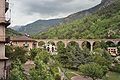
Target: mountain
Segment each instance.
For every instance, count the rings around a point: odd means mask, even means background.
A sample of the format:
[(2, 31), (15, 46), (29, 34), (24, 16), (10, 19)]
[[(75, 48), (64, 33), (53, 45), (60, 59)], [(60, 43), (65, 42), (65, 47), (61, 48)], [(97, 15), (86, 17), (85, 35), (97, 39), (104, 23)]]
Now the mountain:
[(53, 27), (60, 24), (61, 22), (62, 24), (62, 17), (61, 19), (57, 19), (43, 20), (38, 20), (32, 23), (28, 24), (24, 26), (22, 26), (18, 29), (17, 30), (18, 32), (31, 34), (31, 35), (35, 34), (39, 32), (45, 31), (46, 30), (52, 26)]
[(88, 16), (84, 17), (81, 20), (81, 18), (77, 20), (73, 20), (71, 23), (63, 24), (59, 26), (52, 28), (51, 27), (48, 31), (40, 33), (35, 36), (35, 38), (42, 38), (46, 39), (50, 38), (67, 39), (82, 39), (80, 38), (84, 39), (89, 38), (89, 39), (110, 38), (120, 38), (120, 0), (102, 0), (101, 4), (99, 5), (103, 5), (101, 7), (97, 8), (95, 12)]
[(21, 26), (20, 28), (17, 26), (13, 27), (12, 29), (16, 30), (22, 33), (26, 33), (34, 35), (35, 34), (39, 32), (47, 31), (49, 28), (54, 27), (57, 25), (65, 23), (68, 23), (74, 20), (82, 18), (89, 15), (93, 13), (106, 3), (106, 0), (102, 1), (102, 3), (92, 8), (78, 12), (70, 15), (64, 18), (57, 19), (43, 20), (39, 20), (24, 26)]
[(16, 31), (17, 31), (22, 27), (18, 25), (17, 26), (11, 27), (10, 28)]
[(65, 23), (66, 22), (70, 22), (74, 20), (82, 18), (86, 16), (88, 16), (93, 13), (102, 8), (103, 7), (104, 7), (112, 3), (114, 1), (108, 0), (102, 0), (101, 3), (89, 9), (77, 12), (77, 13), (72, 14), (67, 17), (64, 18)]
[(22, 36), (23, 35), (14, 30), (10, 28), (7, 28), (6, 31), (6, 36), (14, 37), (18, 36)]

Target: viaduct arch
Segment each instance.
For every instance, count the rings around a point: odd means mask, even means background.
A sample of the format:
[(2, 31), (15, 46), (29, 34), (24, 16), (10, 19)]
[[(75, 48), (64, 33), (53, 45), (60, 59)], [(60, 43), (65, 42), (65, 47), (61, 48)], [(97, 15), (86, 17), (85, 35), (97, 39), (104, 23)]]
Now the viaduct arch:
[(89, 42), (90, 46), (90, 51), (93, 51), (93, 47), (95, 42), (102, 42), (100, 41), (108, 42), (112, 42), (116, 45), (118, 45), (120, 43), (120, 39), (40, 39), (36, 40), (37, 42), (37, 48), (38, 46), (39, 48), (38, 43), (42, 41), (46, 44), (51, 41), (54, 42), (55, 46), (56, 46), (58, 42), (62, 41), (64, 44), (66, 48), (68, 44), (69, 43), (73, 41), (77, 43), (78, 43), (80, 48), (83, 49), (82, 46), (82, 45), (85, 41)]

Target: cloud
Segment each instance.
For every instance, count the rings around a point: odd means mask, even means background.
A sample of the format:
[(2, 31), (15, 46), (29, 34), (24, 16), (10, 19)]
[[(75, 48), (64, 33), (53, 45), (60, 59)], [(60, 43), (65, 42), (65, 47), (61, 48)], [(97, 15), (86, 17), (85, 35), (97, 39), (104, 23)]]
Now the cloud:
[(39, 18), (48, 18), (60, 16), (65, 16), (69, 14), (77, 12), (82, 10), (87, 9), (96, 5), (99, 4), (101, 0), (12, 0), (13, 5), (14, 3), (13, 10), (13, 14), (12, 12), (13, 16), (17, 17), (16, 18), (19, 16), (26, 16), (24, 17), (32, 16), (36, 18), (36, 16), (39, 16)]

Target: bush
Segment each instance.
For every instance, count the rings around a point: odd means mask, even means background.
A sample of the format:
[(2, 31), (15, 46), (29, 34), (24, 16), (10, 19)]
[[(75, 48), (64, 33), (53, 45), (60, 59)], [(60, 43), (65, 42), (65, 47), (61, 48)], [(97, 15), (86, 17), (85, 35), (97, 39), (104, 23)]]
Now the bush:
[(94, 80), (98, 79), (102, 79), (102, 77), (106, 74), (108, 70), (107, 67), (103, 67), (100, 65), (96, 63), (90, 63), (88, 64), (80, 65), (79, 69), (80, 73), (81, 71), (84, 76), (88, 76), (92, 78)]
[(110, 69), (111, 71), (120, 73), (120, 64), (116, 63), (112, 65)]

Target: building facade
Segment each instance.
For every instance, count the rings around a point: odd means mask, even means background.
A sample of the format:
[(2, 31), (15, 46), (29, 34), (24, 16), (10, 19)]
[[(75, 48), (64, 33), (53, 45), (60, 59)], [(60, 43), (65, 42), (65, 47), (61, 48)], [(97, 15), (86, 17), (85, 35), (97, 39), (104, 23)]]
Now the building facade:
[(108, 49), (107, 49), (109, 53), (113, 56), (118, 56), (119, 55), (117, 47), (108, 47)]
[(20, 36), (22, 37), (17, 37), (11, 38), (10, 45), (18, 47), (16, 46), (21, 47), (23, 47), (28, 49), (29, 50), (37, 47), (36, 44), (37, 46), (37, 42), (33, 39), (30, 38), (26, 36)]
[(50, 53), (52, 54), (50, 55), (56, 55), (57, 53), (57, 47), (55, 45), (51, 44), (48, 43), (48, 44), (43, 45), (43, 48), (49, 52)]
[(9, 8), (9, 2), (6, 0), (0, 0), (0, 79), (7, 79), (7, 78), (9, 74), (8, 68), (10, 64), (9, 65), (8, 58), (5, 57), (5, 45), (7, 38), (5, 36), (5, 29), (9, 24), (10, 26), (10, 21), (8, 20), (6, 20), (6, 16), (5, 16)]

